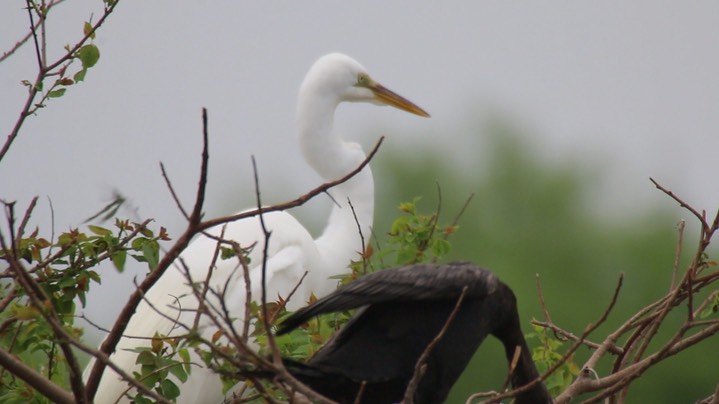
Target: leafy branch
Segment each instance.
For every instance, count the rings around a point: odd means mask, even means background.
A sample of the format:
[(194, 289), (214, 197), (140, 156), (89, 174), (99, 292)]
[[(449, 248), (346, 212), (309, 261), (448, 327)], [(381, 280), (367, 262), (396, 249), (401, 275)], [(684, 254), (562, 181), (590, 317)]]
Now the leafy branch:
[[(84, 80), (88, 69), (94, 66), (98, 62), (100, 55), (98, 47), (90, 41), (95, 38), (96, 32), (113, 12), (120, 0), (106, 0), (103, 12), (95, 24), (89, 21), (84, 23), (84, 36), (71, 46), (66, 46), (65, 51), (60, 57), (51, 62), (47, 61), (46, 27), (45, 23), (51, 10), (62, 1), (52, 1), (48, 3), (44, 1), (26, 0), (26, 4), (30, 23), (30, 32), (35, 49), (38, 70), (34, 80), (24, 80), (23, 84), (28, 88), (28, 95), (16, 121), (0, 150), (0, 162), (5, 157), (20, 131), (27, 117), (36, 113), (40, 108), (44, 108), (49, 99), (63, 97), (68, 87)], [(82, 67), (71, 75), (68, 70), (75, 60), (80, 60)], [(27, 40), (21, 40), (14, 48), (4, 54), (5, 59)], [(57, 78), (47, 86), (46, 82), (53, 77)], [(39, 94), (41, 100), (36, 100)]]

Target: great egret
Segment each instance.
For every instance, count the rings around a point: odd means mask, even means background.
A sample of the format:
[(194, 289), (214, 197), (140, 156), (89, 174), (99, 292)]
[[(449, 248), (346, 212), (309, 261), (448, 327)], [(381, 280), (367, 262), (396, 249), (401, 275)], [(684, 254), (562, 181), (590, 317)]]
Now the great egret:
[[(281, 324), (277, 334), (287, 333), (316, 315), (362, 307), (340, 331), (306, 364), (286, 360), (287, 369), (298, 379), (325, 396), (341, 403), (355, 403), (359, 393), (362, 403), (395, 403), (401, 401), (421, 354), (444, 326), (465, 286), (467, 290), (459, 309), (443, 336), (428, 356), (426, 371), (414, 393), (414, 403), (442, 403), (474, 353), (487, 335), (492, 334), (503, 342), (507, 359), (510, 364), (518, 346), (520, 350), (520, 358), (512, 374), (512, 385), (516, 387), (528, 384), (539, 376), (521, 330), (515, 297), (511, 289), (491, 272), (466, 262), (446, 264), (410, 265), (369, 274), (296, 312)], [(551, 397), (542, 383), (537, 383), (528, 391), (516, 397), (516, 403), (551, 403)]]
[[(315, 240), (298, 221), (286, 212), (275, 212), (264, 215), (266, 226), (272, 232), (267, 265), (267, 296), (273, 299), (279, 296), (286, 298), (299, 282), (306, 271), (307, 275), (287, 305), (290, 310), (301, 307), (313, 293), (317, 296), (324, 296), (333, 290), (337, 283), (329, 277), (344, 271), (362, 248), (360, 232), (368, 238), (373, 219), (374, 187), (372, 174), (368, 166), (350, 180), (330, 190), (334, 205), (322, 235)], [(374, 81), (361, 64), (346, 55), (336, 53), (322, 56), (311, 67), (299, 90), (296, 120), (302, 154), (311, 167), (326, 181), (339, 179), (359, 166), (366, 157), (359, 144), (345, 142), (333, 129), (334, 110), (342, 102), (368, 102), (381, 105), (390, 105), (417, 115), (429, 117), (424, 110)], [(157, 332), (164, 335), (180, 335), (187, 332), (176, 324), (192, 324), (198, 305), (180, 265), (169, 270), (145, 296), (154, 308), (145, 302), (141, 303), (126, 329), (125, 336), (151, 337)], [(264, 237), (257, 218), (228, 223), (223, 238), (235, 241), (246, 248), (256, 243), (250, 257), (253, 267), (250, 272), (253, 299), (258, 301), (261, 294), (261, 267)], [(218, 261), (213, 269), (210, 286), (217, 289), (227, 286), (224, 298), (231, 315), (240, 325), (244, 318), (246, 294), (243, 271), (237, 268), (236, 260)], [(194, 366), (189, 380), (181, 385), (180, 403), (217, 403), (223, 400), (220, 378), (207, 368)], [(202, 235), (188, 247), (181, 257), (194, 282), (205, 281), (217, 244), (216, 240)], [(128, 387), (111, 369), (106, 369), (95, 396), (97, 402), (114, 402), (125, 393)], [(149, 346), (149, 341), (123, 337), (111, 359), (128, 371), (140, 368), (135, 363), (137, 354), (128, 350), (140, 346)], [(209, 337), (213, 332), (206, 318), (200, 322), (202, 335)], [(217, 299), (208, 294), (207, 302), (220, 308)], [(219, 237), (222, 229), (216, 228), (209, 232)]]

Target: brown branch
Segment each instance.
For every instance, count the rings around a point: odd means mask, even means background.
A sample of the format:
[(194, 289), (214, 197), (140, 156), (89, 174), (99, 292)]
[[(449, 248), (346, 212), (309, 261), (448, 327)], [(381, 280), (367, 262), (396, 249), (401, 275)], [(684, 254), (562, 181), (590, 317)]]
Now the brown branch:
[(670, 289), (671, 291), (675, 286), (678, 273), (679, 269), (679, 263), (682, 251), (684, 231), (686, 222), (684, 220), (680, 220), (678, 224), (678, 237), (672, 274)]
[(182, 214), (186, 221), (190, 220), (189, 214), (187, 213), (178, 196), (174, 188), (162, 162), (160, 162), (160, 167), (162, 176), (171, 195), (175, 203), (179, 210)]
[(540, 302), (540, 305), (542, 309), (545, 320), (548, 323), (553, 323), (550, 316), (544, 297), (543, 291), (541, 285), (540, 277), (538, 273), (536, 274), (535, 275), (535, 279), (539, 298)]
[[(547, 322), (532, 320), (531, 323), (538, 326), (551, 329), (555, 334), (560, 336), (566, 340), (579, 341), (586, 346), (591, 349), (599, 349), (602, 345), (597, 343), (584, 339), (586, 340), (581, 341), (579, 337), (574, 334), (559, 327), (555, 324), (551, 322)], [(613, 343), (610, 343), (607, 349), (610, 352), (616, 355), (620, 355), (624, 353), (624, 349), (621, 347)]]
[[(194, 207), (186, 230), (177, 240), (170, 250), (165, 254), (156, 267), (146, 277), (131, 295), (119, 315), (111, 331), (101, 345), (100, 350), (104, 355), (109, 355), (114, 351), (138, 305), (142, 301), (143, 297), (158, 280), (187, 246), (198, 231), (201, 218), (201, 214), (204, 201), (208, 170), (209, 155), (208, 150), (207, 110), (203, 108), (202, 114), (203, 124), (203, 147), (199, 183)], [(100, 361), (96, 361), (87, 380), (88, 397), (93, 398), (98, 386), (106, 365)]]
[(44, 376), (28, 366), (0, 347), (0, 366), (10, 371), (13, 375), (29, 385), (38, 392), (53, 402), (60, 404), (73, 404), (76, 402), (73, 395), (50, 381)]
[(706, 221), (704, 216), (701, 214), (694, 208), (688, 204), (672, 192), (661, 185), (650, 176), (650, 180), (655, 186), (657, 188), (680, 204), (680, 206), (684, 208), (693, 214), (699, 220), (701, 224), (703, 229), (708, 229), (708, 225)]
[[(592, 398), (584, 402), (589, 403), (599, 402), (608, 396), (619, 390), (632, 381), (640, 376), (649, 368), (660, 361), (686, 349), (719, 332), (719, 324), (715, 324), (690, 336), (667, 345), (663, 350), (646, 357), (641, 361), (633, 364), (617, 372), (597, 380), (583, 380), (580, 384), (584, 387), (579, 391), (580, 394), (605, 388), (608, 389), (599, 395)], [(559, 396), (557, 402), (559, 404)]]
[(15, 273), (15, 280), (25, 291), (25, 293), (33, 307), (35, 307), (43, 318), (50, 326), (57, 339), (70, 371), (70, 381), (73, 392), (78, 403), (82, 404), (86, 402), (85, 391), (81, 376), (81, 371), (75, 355), (71, 348), (69, 342), (73, 340), (65, 331), (56, 311), (51, 307), (47, 309), (51, 301), (45, 292), (27, 271), (17, 258), (16, 244), (19, 242), (15, 239), (14, 224), (14, 216), (13, 204), (8, 205), (8, 218), (11, 234), (11, 247), (8, 246), (3, 235), (0, 232), (0, 247), (5, 251), (12, 249), (13, 253), (5, 258), (11, 271)]
[[(33, 16), (33, 12), (36, 12), (41, 17), (41, 21), (43, 21), (44, 17), (37, 8), (37, 6), (33, 7), (34, 5), (30, 0), (26, 0), (26, 7), (28, 14), (30, 22), (31, 32), (34, 42), (35, 46), (35, 51), (39, 70), (42, 71), (44, 66), (44, 62), (41, 53), (41, 47), (38, 40), (37, 33), (37, 27), (35, 24)], [(38, 24), (39, 27), (43, 25)]]
[(255, 187), (255, 192), (259, 221), (264, 237), (264, 242), (262, 254), (261, 277), (261, 303), (262, 319), (265, 330), (267, 334), (267, 342), (273, 359), (273, 363), (277, 366), (282, 366), (282, 359), (271, 329), (271, 325), (267, 309), (267, 298), (266, 294), (267, 278), (267, 265), (269, 258), (269, 246), (271, 235), (271, 231), (267, 229), (264, 219), (264, 215), (261, 200), (261, 195), (259, 181), (259, 176), (254, 156), (252, 156), (253, 175)]
[(350, 208), (360, 237), (361, 247), (359, 255), (362, 261), (363, 274), (366, 274), (368, 265), (368, 261), (367, 259), (365, 238), (362, 229), (361, 223), (360, 223), (353, 205), (350, 198), (348, 196), (347, 201)]
[[(41, 56), (40, 57), (41, 50), (40, 46), (36, 39), (36, 51), (40, 66), (34, 82), (29, 88), (29, 93), (25, 103), (14, 126), (0, 150), (0, 162), (5, 157), (16, 138), (27, 117), (31, 115), (31, 110), (33, 102), (39, 91), (41, 83), (50, 75), (52, 71), (73, 58), (78, 50), (90, 39), (112, 13), (120, 0), (116, 0), (106, 7), (101, 17), (81, 39), (61, 57), (49, 66), (45, 66)], [(31, 31), (36, 38), (36, 26), (32, 21), (32, 8), (28, 4), (28, 9), (31, 19)], [(38, 25), (44, 24), (44, 20), (41, 20)]]
[(330, 189), (347, 181), (361, 171), (372, 159), (379, 149), (385, 137), (382, 136), (362, 163), (356, 168), (343, 177), (333, 181), (326, 182), (293, 200), (258, 209), (249, 210), (233, 215), (208, 220), (203, 222), (198, 226), (201, 231), (222, 224), (232, 222), (246, 218), (260, 215), (260, 211), (264, 214), (275, 211), (282, 211), (303, 205), (316, 196), (326, 192)]
[[(467, 197), (467, 198), (457, 214), (454, 218), (450, 226), (454, 228), (458, 225), (460, 219), (464, 214), (470, 203), (476, 194), (472, 193)], [(445, 234), (444, 239), (447, 240), (450, 234)]]
[(310, 272), (306, 270), (300, 279), (287, 296), (280, 302), (279, 307), (275, 312), (270, 318), (270, 323), (274, 323), (277, 315), (286, 305), (299, 288), (306, 277)]
[[(605, 322), (616, 303), (623, 283), (623, 274), (620, 276), (614, 291), (611, 301), (600, 317), (596, 322), (591, 323), (587, 326), (577, 342), (574, 343), (567, 352), (563, 355), (562, 359), (549, 368), (546, 372), (533, 382), (493, 398), (491, 402), (496, 402), (498, 399), (515, 396), (532, 388), (535, 384), (543, 381), (565, 363), (582, 344), (587, 337), (602, 324)], [(587, 373), (589, 369), (593, 368), (595, 364), (591, 362), (587, 362), (582, 370), (581, 374)], [(560, 401), (560, 398), (568, 392), (566, 391), (556, 398), (557, 404), (564, 402), (573, 396), (566, 397), (564, 401)], [(608, 348), (608, 344), (603, 344), (596, 350), (594, 355)]]

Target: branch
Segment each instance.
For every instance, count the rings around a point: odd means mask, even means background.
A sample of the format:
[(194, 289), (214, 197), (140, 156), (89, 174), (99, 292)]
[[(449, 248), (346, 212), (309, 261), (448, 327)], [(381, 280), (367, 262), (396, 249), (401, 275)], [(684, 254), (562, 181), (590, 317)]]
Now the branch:
[(680, 206), (691, 212), (700, 222), (703, 228), (708, 228), (708, 225), (705, 220), (704, 216), (691, 206), (685, 202), (671, 191), (665, 188), (652, 178), (650, 176), (650, 180), (655, 186), (655, 187), (663, 192), (680, 204)]
[[(326, 192), (330, 189), (347, 181), (361, 171), (372, 159), (379, 149), (385, 137), (382, 136), (362, 163), (356, 168), (343, 177), (333, 181), (326, 182), (294, 200), (267, 207), (262, 207), (261, 212), (266, 213), (277, 211), (282, 211), (301, 206), (316, 196)], [(246, 218), (256, 216), (260, 214), (260, 209), (253, 209), (229, 216), (212, 219), (203, 222), (197, 227), (202, 231), (221, 224), (232, 222)]]
[(108, 2), (102, 16), (82, 38), (79, 42), (78, 42), (57, 60), (51, 64), (46, 66), (40, 53), (44, 53), (44, 45), (41, 47), (37, 41), (36, 34), (37, 27), (44, 25), (44, 17), (35, 25), (32, 16), (32, 7), (30, 7), (30, 0), (27, 0), (31, 23), (31, 32), (35, 40), (35, 45), (39, 66), (37, 75), (34, 82), (29, 87), (29, 94), (16, 122), (0, 151), (0, 162), (5, 157), (16, 138), (27, 117), (31, 115), (31, 109), (35, 98), (44, 79), (48, 77), (51, 71), (59, 67), (64, 63), (74, 58), (77, 52), (95, 33), (102, 25), (109, 16), (113, 12), (119, 1)]
[(14, 225), (14, 211), (12, 205), (8, 205), (8, 218), (11, 231), (11, 246), (8, 245), (0, 232), (0, 246), (3, 251), (12, 251), (12, 254), (5, 254), (11, 272), (14, 272), (16, 280), (24, 290), (32, 306), (36, 308), (45, 321), (49, 324), (55, 334), (58, 338), (58, 342), (69, 367), (70, 371), (70, 382), (76, 400), (81, 404), (86, 403), (85, 390), (81, 378), (81, 371), (76, 357), (69, 344), (73, 339), (65, 331), (62, 324), (57, 315), (57, 313), (52, 306), (48, 307), (51, 301), (44, 291), (17, 259), (16, 245), (18, 242), (13, 231)]
[[(143, 297), (185, 249), (199, 229), (207, 179), (209, 155), (208, 150), (207, 110), (203, 108), (202, 118), (203, 122), (203, 146), (200, 177), (195, 203), (188, 225), (185, 231), (160, 261), (155, 269), (151, 271), (131, 295), (127, 302), (121, 311), (111, 331), (101, 345), (100, 350), (104, 355), (109, 355), (114, 351), (138, 305), (142, 301)], [(94, 364), (87, 382), (88, 397), (93, 398), (98, 386), (105, 367), (104, 363), (97, 360)]]
[(20, 361), (2, 348), (0, 348), (0, 365), (4, 368), (8, 369), (13, 375), (29, 385), (38, 392), (52, 401), (59, 404), (74, 404), (76, 401), (72, 394), (63, 389), (50, 381), (45, 377)]
[[(535, 384), (543, 381), (565, 363), (572, 354), (582, 345), (584, 340), (596, 329), (605, 322), (616, 303), (623, 283), (623, 274), (620, 276), (614, 291), (611, 301), (598, 320), (594, 323), (588, 325), (580, 337), (569, 349), (563, 356), (562, 359), (549, 368), (541, 377), (530, 383), (506, 393), (497, 396), (492, 398), (491, 403), (503, 398), (515, 396), (532, 388)], [(572, 396), (562, 398), (567, 392), (566, 390), (554, 401), (558, 404), (568, 401)], [(590, 363), (593, 368), (594, 363), (588, 362), (582, 370), (582, 374), (590, 371)], [(607, 349), (609, 345), (605, 343), (600, 346), (595, 353), (602, 352)]]

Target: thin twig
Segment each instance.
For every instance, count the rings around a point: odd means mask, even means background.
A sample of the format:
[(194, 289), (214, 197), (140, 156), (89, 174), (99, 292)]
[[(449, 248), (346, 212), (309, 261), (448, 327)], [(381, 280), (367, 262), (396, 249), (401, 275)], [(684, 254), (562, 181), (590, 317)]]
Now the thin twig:
[[(460, 210), (454, 218), (450, 226), (453, 228), (457, 226), (461, 217), (463, 216), (470, 203), (476, 194), (472, 193), (471, 193), (467, 198), (462, 206)], [(446, 233), (444, 237), (446, 241), (450, 235), (449, 233)]]
[[(101, 345), (100, 350), (103, 354), (108, 355), (114, 351), (137, 307), (145, 295), (184, 250), (198, 231), (204, 202), (208, 170), (209, 155), (208, 149), (207, 111), (204, 107), (202, 112), (203, 128), (203, 147), (199, 183), (195, 203), (186, 231), (178, 238), (173, 246), (162, 258), (157, 265), (145, 278), (132, 294), (121, 311), (111, 331)], [(88, 396), (93, 399), (106, 365), (100, 361), (95, 361), (87, 381)]]
[(272, 232), (265, 225), (263, 209), (261, 202), (261, 196), (259, 182), (259, 176), (254, 155), (250, 160), (252, 160), (255, 188), (255, 193), (259, 220), (264, 237), (264, 244), (262, 253), (261, 278), (261, 303), (262, 319), (267, 336), (267, 343), (272, 354), (273, 362), (276, 366), (282, 366), (282, 359), (274, 338), (274, 334), (270, 331), (271, 327), (267, 309), (267, 298), (266, 294), (267, 278), (267, 265), (269, 258), (269, 245)]
[(705, 217), (701, 214), (694, 208), (688, 204), (672, 192), (661, 185), (650, 176), (650, 180), (655, 186), (657, 188), (666, 194), (680, 204), (680, 206), (684, 208), (693, 214), (699, 221), (703, 228), (707, 229), (708, 225), (706, 222)]
[[(316, 196), (324, 193), (328, 190), (349, 180), (362, 170), (371, 160), (377, 152), (385, 137), (382, 136), (362, 163), (342, 178), (332, 181), (326, 182), (293, 200), (286, 202), (264, 207), (261, 210), (264, 214), (276, 211), (282, 211), (303, 205)], [(201, 231), (225, 223), (233, 222), (239, 220), (250, 217), (258, 216), (261, 209), (252, 209), (234, 215), (211, 219), (203, 222), (198, 226)]]
[(678, 224), (678, 237), (676, 249), (675, 254), (675, 258), (673, 266), (672, 277), (671, 279), (670, 290), (674, 289), (676, 285), (676, 281), (678, 273), (679, 267), (679, 263), (681, 255), (682, 250), (685, 225), (686, 222), (684, 220), (680, 220)]
[(366, 274), (367, 270), (367, 264), (366, 247), (364, 235), (362, 231), (362, 226), (356, 214), (356, 212), (350, 198), (348, 196), (347, 201), (352, 213), (360, 237), (361, 247), (359, 254), (362, 260), (363, 274)]

